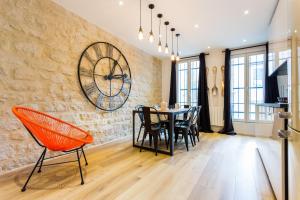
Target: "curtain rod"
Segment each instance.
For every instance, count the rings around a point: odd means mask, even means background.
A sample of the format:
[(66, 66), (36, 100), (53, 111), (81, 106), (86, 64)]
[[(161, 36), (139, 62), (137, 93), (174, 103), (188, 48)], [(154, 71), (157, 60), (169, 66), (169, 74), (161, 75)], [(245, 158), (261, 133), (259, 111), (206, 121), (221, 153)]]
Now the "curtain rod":
[[(198, 55), (196, 55), (179, 58), (182, 59), (187, 59), (194, 58), (198, 58), (200, 54)], [(209, 53), (205, 53), (206, 56), (211, 54), (209, 54)]]
[[(263, 46), (264, 46), (268, 43), (261, 43), (263, 44), (259, 44), (251, 46), (244, 47), (232, 49), (230, 49), (230, 51), (234, 51), (241, 50), (245, 49), (258, 47)], [(226, 50), (221, 51), (224, 53), (225, 51)]]

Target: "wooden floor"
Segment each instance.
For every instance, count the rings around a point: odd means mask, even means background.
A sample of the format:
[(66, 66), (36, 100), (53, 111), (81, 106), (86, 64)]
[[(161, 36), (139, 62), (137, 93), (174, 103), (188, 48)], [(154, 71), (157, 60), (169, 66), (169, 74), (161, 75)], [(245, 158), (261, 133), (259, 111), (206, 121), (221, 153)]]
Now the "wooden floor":
[(146, 199), (153, 200), (175, 200), (179, 199), (198, 200), (254, 200), (259, 199), (268, 200), (274, 199), (270, 186), (256, 151), (255, 138), (242, 136), (227, 136), (216, 134), (203, 134), (198, 144), (187, 153), (183, 142), (177, 145), (174, 158), (164, 155), (155, 156), (152, 152), (143, 151), (141, 154), (138, 149), (132, 147), (131, 141), (125, 141), (109, 144), (86, 153), (90, 165), (84, 168), (85, 185), (81, 186), (79, 172), (76, 163), (52, 167), (45, 167), (41, 174), (34, 174), (25, 193), (19, 192), (28, 174), (28, 170), (0, 177), (0, 200), (25, 199), (53, 199), (57, 200), (70, 199), (96, 199), (103, 200), (112, 199), (131, 200), (135, 199), (140, 200)]

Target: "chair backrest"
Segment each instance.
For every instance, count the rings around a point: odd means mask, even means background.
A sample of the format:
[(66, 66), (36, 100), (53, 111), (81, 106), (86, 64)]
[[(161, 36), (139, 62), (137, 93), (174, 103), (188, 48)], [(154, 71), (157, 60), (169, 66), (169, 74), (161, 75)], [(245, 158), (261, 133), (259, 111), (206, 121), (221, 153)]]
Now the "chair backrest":
[(144, 118), (145, 125), (145, 129), (146, 131), (151, 132), (152, 128), (151, 130), (151, 125), (155, 123), (159, 126), (160, 126), (160, 121), (161, 123), (160, 119), (157, 109), (156, 109), (153, 107), (144, 107), (146, 106), (142, 107)]
[(66, 149), (77, 146), (84, 143), (90, 143), (94, 140), (88, 133), (70, 124), (46, 114), (32, 109), (18, 106), (19, 107), (13, 107), (12, 111), (20, 120), (29, 131), (33, 137), (40, 145), (45, 146), (52, 150), (62, 149)]
[[(186, 120), (188, 116), (188, 113), (186, 113), (183, 115), (183, 119)], [(184, 105), (184, 108), (190, 108), (190, 105)]]
[(189, 126), (191, 126), (193, 122), (196, 110), (196, 107), (192, 107), (188, 110), (187, 114), (187, 118), (186, 121), (187, 121)]
[(138, 115), (141, 122), (142, 123), (144, 123), (144, 117), (142, 108), (145, 107), (143, 105), (139, 105), (135, 107), (136, 108), (134, 109), (138, 111)]
[(197, 106), (199, 107), (196, 107), (196, 111), (194, 116), (193, 123), (195, 125), (197, 125), (198, 121), (199, 121), (200, 117), (201, 106)]

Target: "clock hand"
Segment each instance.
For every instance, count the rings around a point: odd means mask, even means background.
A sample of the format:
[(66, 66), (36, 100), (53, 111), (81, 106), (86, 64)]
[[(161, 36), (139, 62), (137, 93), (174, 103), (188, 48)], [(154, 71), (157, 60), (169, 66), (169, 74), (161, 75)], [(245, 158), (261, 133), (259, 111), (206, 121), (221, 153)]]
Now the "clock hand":
[(112, 79), (122, 79), (127, 78), (127, 74), (121, 74), (123, 75), (120, 74), (116, 74), (118, 75), (114, 75), (113, 74)]
[(114, 64), (110, 75), (113, 75), (115, 71), (115, 69), (118, 63), (117, 61), (114, 61)]
[(99, 76), (104, 78), (104, 80), (108, 80), (108, 75), (107, 75), (93, 74), (95, 75), (93, 76)]

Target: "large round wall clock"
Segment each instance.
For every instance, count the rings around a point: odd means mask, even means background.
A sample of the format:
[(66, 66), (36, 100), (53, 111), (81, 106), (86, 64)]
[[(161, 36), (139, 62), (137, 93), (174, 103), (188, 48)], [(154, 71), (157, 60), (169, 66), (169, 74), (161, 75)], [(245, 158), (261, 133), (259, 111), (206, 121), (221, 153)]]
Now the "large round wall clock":
[(131, 90), (131, 73), (130, 68), (127, 61), (125, 57), (120, 50), (113, 45), (105, 42), (97, 42), (88, 46), (82, 53), (79, 61), (78, 68), (78, 74), (79, 82), (84, 94), (89, 101), (95, 106), (100, 109), (106, 111), (112, 111), (116, 110), (120, 108), (124, 105), (128, 98)]

